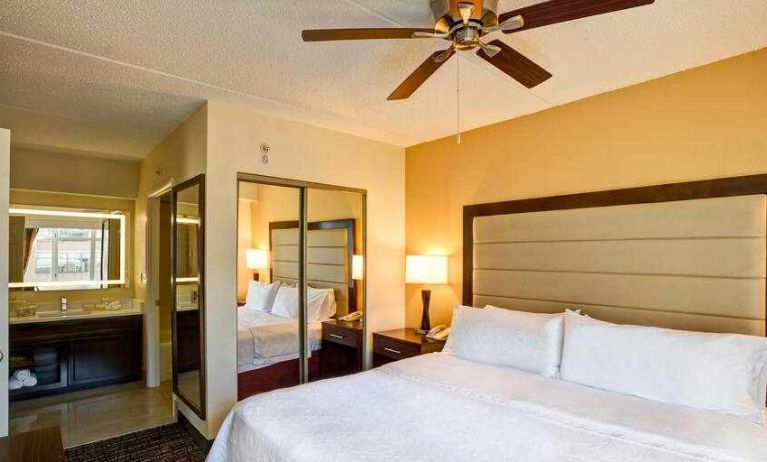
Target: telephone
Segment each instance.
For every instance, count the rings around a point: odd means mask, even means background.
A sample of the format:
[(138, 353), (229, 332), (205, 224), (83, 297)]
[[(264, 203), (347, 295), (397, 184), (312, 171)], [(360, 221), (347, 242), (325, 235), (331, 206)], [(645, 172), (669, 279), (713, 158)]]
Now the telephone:
[(426, 337), (428, 338), (438, 340), (446, 340), (450, 332), (450, 327), (443, 325), (438, 325), (427, 332)]
[(363, 312), (358, 310), (350, 313), (340, 318), (339, 319), (339, 320), (348, 322), (360, 320), (363, 316)]

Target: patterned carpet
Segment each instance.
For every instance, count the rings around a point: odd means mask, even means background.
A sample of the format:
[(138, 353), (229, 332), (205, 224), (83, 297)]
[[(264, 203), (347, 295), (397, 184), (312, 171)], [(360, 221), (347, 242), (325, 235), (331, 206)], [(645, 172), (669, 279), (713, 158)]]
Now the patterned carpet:
[(204, 462), (205, 454), (180, 424), (171, 424), (118, 437), (103, 441), (71, 448), (65, 451), (65, 461), (70, 462), (122, 462), (131, 461), (154, 462)]

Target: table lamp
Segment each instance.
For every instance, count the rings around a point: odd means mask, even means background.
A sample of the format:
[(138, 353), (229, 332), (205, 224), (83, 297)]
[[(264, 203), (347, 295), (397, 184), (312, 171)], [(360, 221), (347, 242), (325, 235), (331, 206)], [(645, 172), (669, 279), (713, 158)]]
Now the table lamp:
[(246, 267), (254, 272), (253, 277), (253, 281), (259, 281), (259, 270), (268, 268), (268, 253), (265, 249), (251, 248), (246, 249)]
[[(411, 255), (406, 257), (406, 282), (413, 284), (431, 285), (447, 283), (447, 268), (448, 270), (447, 256), (435, 255)], [(429, 307), (431, 290), (427, 289), (421, 289), (422, 301), (422, 316), (420, 328), (415, 331), (419, 334), (424, 334), (431, 329), (429, 314)]]

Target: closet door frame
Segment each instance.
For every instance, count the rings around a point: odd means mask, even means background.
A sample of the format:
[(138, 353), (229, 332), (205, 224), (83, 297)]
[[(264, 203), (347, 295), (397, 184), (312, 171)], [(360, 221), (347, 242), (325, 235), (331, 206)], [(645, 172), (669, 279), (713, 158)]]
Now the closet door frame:
[[(309, 359), (308, 330), (306, 305), (307, 299), (306, 262), (308, 223), (308, 190), (313, 189), (318, 189), (357, 193), (361, 196), (362, 204), (362, 250), (364, 258), (367, 259), (367, 191), (362, 189), (290, 179), (286, 179), (242, 172), (238, 172), (237, 177), (239, 198), (239, 182), (247, 182), (273, 186), (294, 188), (299, 190), (299, 285), (299, 337), (299, 367), (300, 383), (309, 383)], [(356, 308), (363, 311), (363, 336), (362, 347), (363, 355), (367, 350), (367, 264), (363, 264), (362, 305)]]

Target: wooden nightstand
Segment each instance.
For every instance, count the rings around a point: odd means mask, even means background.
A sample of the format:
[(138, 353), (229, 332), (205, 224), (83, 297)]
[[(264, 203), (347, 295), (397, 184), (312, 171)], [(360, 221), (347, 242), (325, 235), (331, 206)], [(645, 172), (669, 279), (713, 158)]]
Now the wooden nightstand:
[(322, 334), (321, 367), (320, 372), (321, 378), (327, 378), (350, 374), (362, 371), (363, 365), (362, 339), (363, 335), (362, 323), (358, 321), (349, 322), (337, 320), (322, 321)]
[(428, 339), (423, 336), (416, 334), (414, 328), (402, 328), (386, 331), (373, 333), (373, 366), (376, 367), (394, 361), (429, 353), (441, 351), (445, 344), (445, 341)]

